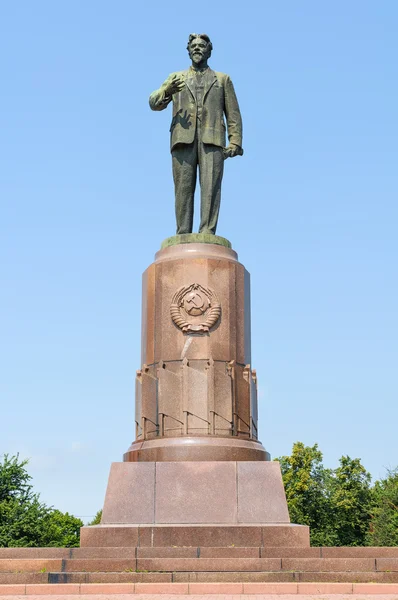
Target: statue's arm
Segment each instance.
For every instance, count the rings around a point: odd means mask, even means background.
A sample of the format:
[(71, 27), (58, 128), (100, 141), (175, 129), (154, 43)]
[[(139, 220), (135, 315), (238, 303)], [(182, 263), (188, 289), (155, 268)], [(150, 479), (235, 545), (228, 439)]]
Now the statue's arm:
[(242, 149), (242, 120), (238, 102), (232, 82), (229, 76), (226, 74), (224, 84), (224, 90), (225, 104), (224, 109), (226, 117), (228, 134), (229, 143), (238, 146)]
[(155, 111), (160, 111), (165, 109), (172, 100), (172, 96), (168, 90), (172, 75), (170, 75), (157, 91), (156, 89), (150, 96), (149, 99), (149, 104), (151, 109)]

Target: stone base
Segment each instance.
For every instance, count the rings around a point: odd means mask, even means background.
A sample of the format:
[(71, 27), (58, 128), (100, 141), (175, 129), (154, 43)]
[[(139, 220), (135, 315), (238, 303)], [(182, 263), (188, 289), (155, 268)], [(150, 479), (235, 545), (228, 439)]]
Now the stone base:
[(106, 525), (88, 526), (81, 528), (81, 536), (80, 543), (81, 547), (94, 547), (98, 548), (113, 547), (151, 547), (155, 548), (166, 547), (170, 548), (183, 547), (205, 547), (228, 548), (238, 547), (299, 548), (309, 548), (310, 544), (309, 533), (309, 527), (293, 524), (243, 525), (199, 525), (195, 524), (175, 525), (151, 525)]
[(233, 461), (204, 461), (200, 462), (128, 462), (112, 463), (101, 522), (108, 525), (119, 524), (227, 524), (253, 523), (257, 524), (278, 523), (286, 524), (290, 522), (279, 462)]
[(178, 546), (259, 547), (265, 546), (309, 547), (309, 527), (290, 524), (286, 500), (279, 463), (266, 461), (203, 461), (199, 462), (128, 462), (112, 464), (104, 506), (101, 525), (81, 528), (81, 546), (90, 547)]
[(258, 441), (238, 439), (240, 438), (212, 437), (208, 436), (186, 437), (175, 438), (159, 438), (152, 440), (134, 441), (122, 458), (126, 462), (162, 462), (197, 461), (270, 461), (270, 455)]
[(223, 237), (211, 234), (201, 233), (192, 233), (190, 234), (181, 234), (177, 235), (167, 238), (163, 241), (161, 245), (161, 249), (176, 245), (185, 244), (199, 243), (220, 245), (228, 248), (232, 248), (231, 242)]

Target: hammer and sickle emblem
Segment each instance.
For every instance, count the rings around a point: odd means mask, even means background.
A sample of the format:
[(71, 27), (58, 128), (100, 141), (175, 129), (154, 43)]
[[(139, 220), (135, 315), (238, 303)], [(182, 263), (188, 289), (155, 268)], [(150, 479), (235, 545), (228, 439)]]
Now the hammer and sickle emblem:
[(212, 289), (204, 287), (197, 283), (179, 288), (174, 295), (170, 307), (170, 311), (171, 317), (175, 325), (179, 327), (184, 333), (208, 333), (211, 328), (217, 323), (221, 315), (221, 306), (216, 294)]
[(204, 300), (200, 293), (196, 292), (191, 292), (188, 296), (186, 300), (187, 304), (193, 304), (194, 307), (199, 309), (203, 307), (204, 305)]

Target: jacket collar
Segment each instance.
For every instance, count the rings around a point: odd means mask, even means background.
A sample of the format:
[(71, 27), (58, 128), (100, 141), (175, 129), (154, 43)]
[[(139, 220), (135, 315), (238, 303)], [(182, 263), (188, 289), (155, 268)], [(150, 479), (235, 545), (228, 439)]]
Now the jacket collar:
[[(204, 88), (203, 101), (205, 100), (206, 96), (210, 89), (217, 79), (217, 77), (215, 73), (212, 69), (208, 68), (205, 72), (204, 77)], [(186, 71), (185, 76), (185, 82), (194, 100), (196, 101), (195, 94), (195, 88), (194, 81), (195, 73), (191, 68)]]

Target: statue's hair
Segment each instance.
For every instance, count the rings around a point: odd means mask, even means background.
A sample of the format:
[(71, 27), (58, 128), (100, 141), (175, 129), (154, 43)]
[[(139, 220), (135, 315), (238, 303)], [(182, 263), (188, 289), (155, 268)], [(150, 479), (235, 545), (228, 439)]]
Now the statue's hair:
[(212, 43), (208, 35), (203, 33), (202, 34), (192, 33), (189, 36), (187, 47), (188, 53), (189, 51), (189, 47), (192, 40), (196, 38), (200, 38), (206, 41), (209, 50), (210, 56), (212, 51), (213, 47)]

